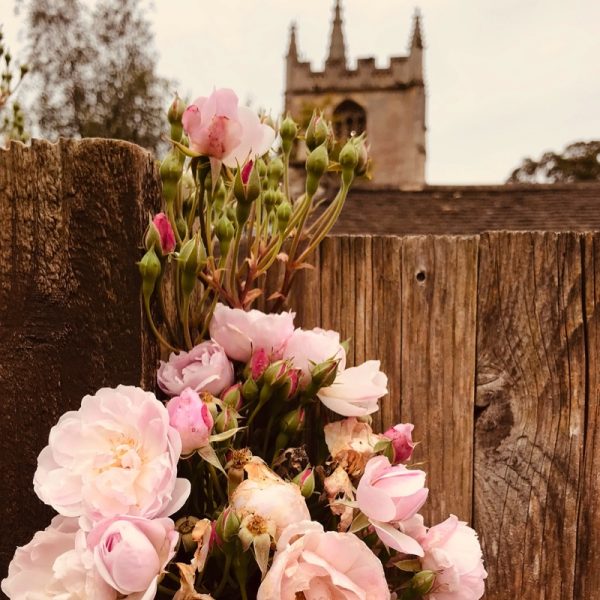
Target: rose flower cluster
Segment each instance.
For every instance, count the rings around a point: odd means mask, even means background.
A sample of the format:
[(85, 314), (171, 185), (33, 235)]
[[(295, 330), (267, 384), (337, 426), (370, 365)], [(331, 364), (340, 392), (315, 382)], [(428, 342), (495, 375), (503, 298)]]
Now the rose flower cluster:
[[(369, 173), (364, 135), (338, 144), (322, 114), (315, 113), (303, 133), (289, 115), (278, 124), (241, 106), (232, 90), (216, 90), (185, 108), (177, 97), (169, 111), (172, 147), (161, 166), (164, 210), (151, 219), (143, 242), (147, 251), (139, 263), (145, 312), (163, 353), (157, 372), (157, 394), (134, 387), (104, 388), (82, 400), (79, 410), (65, 413), (51, 430), (48, 444), (39, 455), (34, 492), (58, 513), (49, 526), (16, 552), (0, 588), (10, 599), (181, 600), (475, 600), (483, 597), (486, 574), (477, 534), (454, 514), (438, 525), (426, 526), (420, 512), (428, 496), (425, 471), (410, 465), (414, 447), (412, 423), (395, 424), (382, 434), (372, 430), (372, 417), (387, 392), (387, 378), (376, 359), (349, 365), (346, 346), (336, 331), (297, 328), (292, 312), (283, 310), (294, 276), (335, 223), (354, 177)], [(294, 201), (290, 194), (290, 161), (299, 142), (306, 157), (306, 191)], [(322, 177), (340, 178), (340, 190), (320, 213), (315, 205)], [(277, 289), (266, 295), (266, 276), (280, 268)], [(266, 313), (251, 307), (261, 297)]]

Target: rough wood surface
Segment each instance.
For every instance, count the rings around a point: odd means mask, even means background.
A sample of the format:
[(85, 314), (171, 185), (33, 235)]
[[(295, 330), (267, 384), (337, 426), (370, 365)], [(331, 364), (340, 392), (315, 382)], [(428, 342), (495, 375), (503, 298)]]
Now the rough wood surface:
[[(597, 568), (600, 525), (600, 283), (600, 234), (502, 232), (468, 237), (442, 236), (407, 237), (349, 236), (327, 238), (312, 262), (316, 267), (300, 273), (290, 301), (300, 326), (334, 328), (350, 340), (349, 365), (378, 358), (389, 379), (389, 391), (373, 421), (378, 430), (408, 419), (415, 423), (415, 438), (423, 441), (415, 455), (427, 472), (432, 495), (425, 514), (430, 524), (452, 513), (473, 523), (480, 533), (489, 575), (486, 598), (600, 600), (600, 572)], [(104, 385), (143, 382), (148, 388), (154, 385), (156, 346), (143, 334), (136, 263), (147, 212), (159, 197), (156, 170), (148, 153), (125, 143), (88, 140), (80, 142), (36, 143), (29, 149), (17, 144), (0, 153), (0, 353), (0, 390), (4, 403), (0, 446), (3, 474), (0, 490), (3, 520), (0, 554), (2, 576), (17, 544), (27, 543), (33, 531), (46, 525), (51, 515), (30, 491), (35, 460), (59, 414), (78, 405), (82, 396)]]
[(396, 420), (415, 423), (414, 438), (422, 442), (414, 452), (414, 462), (423, 462), (430, 494), (423, 513), (428, 523), (442, 522), (449, 514), (455, 514), (467, 521), (471, 520), (474, 392), (477, 286), (477, 238), (451, 238), (423, 236), (404, 238), (402, 254), (402, 333), (401, 356), (402, 364), (401, 413)]
[(583, 239), (584, 254), (583, 259), (584, 313), (586, 320), (587, 363), (586, 368), (587, 378), (587, 399), (584, 435), (585, 445), (583, 466), (580, 473), (579, 484), (580, 498), (574, 595), (575, 599), (600, 598), (600, 570), (598, 564), (600, 553), (600, 233), (585, 235)]
[(381, 360), (381, 369), (388, 375), (390, 393), (381, 402), (381, 411), (373, 416), (376, 429), (382, 430), (402, 421), (415, 423), (415, 438), (422, 441), (415, 454), (415, 461), (424, 463), (431, 492), (424, 514), (429, 521), (438, 521), (453, 512), (470, 521), (472, 500), (473, 415), (474, 394), (477, 257), (477, 238), (409, 237), (334, 236), (325, 240), (316, 259), (317, 268), (304, 273), (298, 282), (290, 302), (298, 314), (297, 322), (305, 327), (319, 326), (340, 331), (342, 339), (350, 339), (348, 363), (354, 365), (373, 359)]
[(577, 234), (492, 233), (482, 236), (480, 250), (477, 367), (477, 405), (480, 411), (475, 426), (475, 525), (480, 534), (486, 556), (489, 575), (487, 598), (569, 599), (598, 597), (598, 589), (591, 595), (573, 596), (577, 542), (589, 532), (577, 532), (579, 488), (585, 421), (586, 359), (582, 277), (581, 237)]
[(48, 525), (52, 512), (33, 495), (32, 480), (38, 453), (47, 443), (50, 428), (64, 411), (78, 407), (82, 397), (106, 385), (139, 384), (143, 365), (154, 368), (153, 346), (143, 339), (137, 268), (141, 236), (159, 191), (153, 158), (145, 151), (130, 144), (104, 140), (62, 141), (57, 144), (35, 141), (30, 148), (17, 143), (0, 152), (0, 392), (3, 409), (0, 424), (0, 455), (3, 461), (0, 494), (2, 521), (0, 541), (0, 577), (5, 576), (7, 564), (17, 546), (28, 542), (34, 532)]

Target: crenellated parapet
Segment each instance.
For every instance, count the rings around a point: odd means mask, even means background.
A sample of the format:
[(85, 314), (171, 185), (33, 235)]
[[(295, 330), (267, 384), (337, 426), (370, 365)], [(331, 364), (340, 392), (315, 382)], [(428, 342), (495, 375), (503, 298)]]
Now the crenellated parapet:
[(363, 91), (371, 89), (384, 90), (394, 90), (424, 85), (422, 74), (413, 57), (405, 56), (392, 57), (386, 67), (377, 67), (374, 57), (358, 58), (355, 68), (347, 68), (344, 64), (326, 63), (324, 70), (313, 70), (310, 62), (296, 61), (288, 63), (287, 93), (302, 93), (318, 91), (325, 88), (332, 91)]

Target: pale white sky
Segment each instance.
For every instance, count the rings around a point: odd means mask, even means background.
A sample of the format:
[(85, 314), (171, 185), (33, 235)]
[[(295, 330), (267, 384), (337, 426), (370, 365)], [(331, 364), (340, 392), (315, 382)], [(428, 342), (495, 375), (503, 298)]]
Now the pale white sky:
[[(547, 149), (561, 150), (569, 141), (600, 138), (600, 0), (343, 0), (347, 51), (352, 61), (357, 57), (374, 55), (382, 66), (389, 56), (406, 53), (415, 6), (421, 8), (426, 48), (426, 78), (428, 93), (427, 179), (429, 183), (501, 183), (524, 155), (538, 156)], [(150, 14), (155, 30), (160, 72), (179, 81), (179, 92), (191, 96), (207, 94), (213, 86), (234, 88), (243, 102), (251, 97), (253, 104), (280, 112), (283, 102), (284, 64), (290, 21), (297, 21), (300, 53), (316, 67), (322, 64), (327, 48), (333, 0), (156, 0)], [(0, 17), (10, 41), (15, 39), (19, 24), (12, 14), (13, 0), (0, 0)]]

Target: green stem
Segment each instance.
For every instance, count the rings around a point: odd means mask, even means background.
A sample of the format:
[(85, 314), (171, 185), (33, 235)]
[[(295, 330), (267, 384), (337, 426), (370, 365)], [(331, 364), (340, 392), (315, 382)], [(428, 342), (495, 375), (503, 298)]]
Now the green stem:
[(182, 314), (182, 324), (185, 342), (188, 351), (193, 348), (193, 344), (191, 338), (189, 326), (189, 310), (190, 296), (185, 294), (183, 299)]
[(232, 561), (232, 556), (230, 552), (225, 555), (225, 563), (221, 579), (219, 584), (217, 588), (213, 594), (218, 598), (224, 589), (228, 579)]
[(170, 344), (162, 335), (158, 330), (156, 326), (152, 317), (149, 300), (149, 297), (145, 297), (143, 299), (145, 311), (149, 325), (153, 334), (159, 342), (172, 351), (177, 352), (177, 349)]
[(211, 478), (213, 482), (215, 488), (222, 502), (226, 502), (227, 498), (224, 492), (218, 477), (217, 471), (213, 465), (210, 464), (208, 465)]
[(230, 268), (229, 287), (229, 293), (236, 301), (238, 297), (237, 287), (235, 283), (235, 280), (237, 268), (239, 251), (242, 234), (243, 227), (240, 225), (238, 225), (235, 236)]

